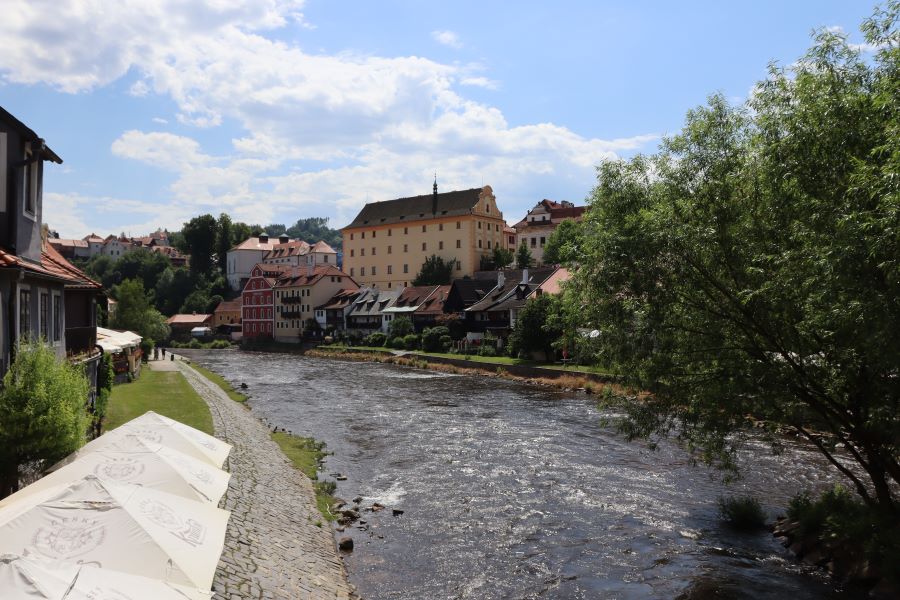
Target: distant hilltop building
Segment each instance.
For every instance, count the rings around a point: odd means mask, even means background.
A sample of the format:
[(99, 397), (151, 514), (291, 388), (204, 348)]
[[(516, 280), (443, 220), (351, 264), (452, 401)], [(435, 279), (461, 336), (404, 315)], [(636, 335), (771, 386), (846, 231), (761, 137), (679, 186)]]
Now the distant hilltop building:
[(322, 240), (312, 245), (302, 240), (294, 240), (283, 234), (276, 238), (265, 233), (249, 238), (232, 248), (227, 254), (227, 279), (230, 287), (236, 291), (242, 290), (250, 278), (253, 269), (258, 263), (283, 266), (299, 266), (307, 264), (307, 257), (312, 256), (314, 265), (337, 265), (337, 252)]
[(127, 251), (137, 248), (144, 248), (153, 252), (159, 252), (167, 256), (174, 266), (187, 266), (189, 257), (169, 245), (168, 233), (162, 230), (158, 230), (150, 235), (141, 237), (131, 237), (111, 235), (104, 238), (92, 233), (80, 239), (49, 238), (48, 242), (64, 257), (68, 259), (87, 259), (99, 254), (109, 256), (114, 259), (120, 258)]
[(569, 219), (580, 221), (586, 208), (585, 206), (576, 206), (571, 202), (565, 201), (557, 202), (552, 200), (544, 199), (539, 202), (531, 209), (522, 220), (514, 225), (517, 247), (525, 242), (529, 249), (535, 264), (543, 264), (543, 254), (545, 245), (551, 234), (562, 221)]
[(367, 203), (351, 223), (343, 228), (343, 270), (363, 286), (390, 289), (409, 286), (428, 257), (435, 255), (454, 263), (453, 278), (471, 276), (480, 266), (481, 257), (491, 255), (496, 247), (507, 247), (508, 239), (504, 235), (506, 225), (490, 186), (439, 193), (435, 181), (432, 194)]

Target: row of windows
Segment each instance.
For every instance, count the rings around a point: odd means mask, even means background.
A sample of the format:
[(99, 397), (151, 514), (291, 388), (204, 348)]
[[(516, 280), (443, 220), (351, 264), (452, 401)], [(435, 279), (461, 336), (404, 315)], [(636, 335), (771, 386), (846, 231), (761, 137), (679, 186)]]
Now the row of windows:
[[(499, 248), (499, 242), (495, 242), (492, 240), (486, 240), (486, 249), (491, 249), (495, 243)], [(444, 241), (438, 241), (438, 250), (442, 250), (445, 248)], [(428, 247), (427, 242), (422, 242), (421, 247), (421, 251), (427, 251)], [(370, 256), (377, 256), (377, 251), (376, 247), (372, 247)], [(360, 256), (362, 257), (366, 256), (365, 248), (360, 248)], [(455, 248), (461, 249), (461, 240), (457, 239)], [(479, 239), (478, 242), (478, 248), (480, 249), (484, 248), (483, 241)], [(403, 244), (403, 253), (408, 253), (408, 244)], [(386, 250), (388, 254), (392, 254), (392, 246), (388, 245)], [(350, 253), (350, 257), (355, 257), (355, 250), (351, 248)], [(510, 238), (511, 243), (515, 238)]]
[(245, 325), (245, 328), (248, 332), (253, 333), (272, 333), (272, 323), (252, 323)]
[(244, 319), (272, 319), (272, 308), (265, 309), (261, 308), (245, 308), (244, 313)]
[[(368, 272), (370, 276), (377, 276), (377, 266), (372, 266)], [(367, 274), (367, 270), (364, 266), (360, 268), (359, 275), (364, 278)], [(403, 264), (403, 274), (409, 274), (409, 264)], [(392, 265), (387, 265), (387, 275), (392, 275), (393, 273)], [(455, 267), (457, 271), (461, 270), (461, 261), (456, 261)], [(355, 276), (355, 268), (351, 266), (350, 271), (350, 277)]]
[[(477, 228), (482, 229), (491, 230), (492, 224), (494, 231), (499, 232), (500, 228), (498, 223), (484, 223), (481, 221), (477, 221)], [(373, 230), (369, 232), (371, 234), (371, 238), (377, 238), (377, 230)], [(444, 223), (438, 223), (438, 231), (444, 231)], [(409, 227), (403, 227), (403, 234), (408, 235), (409, 231)], [(427, 225), (421, 225), (421, 232), (427, 232)], [(360, 239), (366, 239), (366, 232), (360, 232)], [(391, 238), (393, 229), (387, 229), (387, 236)], [(461, 221), (456, 221), (456, 229), (461, 229)], [(355, 234), (351, 232), (350, 237), (350, 241), (354, 240)]]
[[(538, 238), (536, 237), (531, 237), (530, 240), (530, 244), (533, 248), (537, 246)], [(544, 237), (540, 237), (539, 239), (540, 245), (541, 247), (545, 246), (546, 238)]]
[[(279, 305), (278, 308), (278, 314), (290, 313), (298, 310), (296, 307), (291, 306)], [(310, 305), (300, 305), (299, 309), (302, 312), (306, 312), (312, 309), (311, 308)]]
[[(40, 291), (39, 296), (38, 333), (46, 341), (59, 342), (61, 339), (61, 327), (62, 311), (61, 296), (57, 294), (51, 294), (45, 291)], [(31, 289), (19, 289), (19, 329), (20, 337), (28, 337), (31, 333), (30, 327), (31, 323)]]

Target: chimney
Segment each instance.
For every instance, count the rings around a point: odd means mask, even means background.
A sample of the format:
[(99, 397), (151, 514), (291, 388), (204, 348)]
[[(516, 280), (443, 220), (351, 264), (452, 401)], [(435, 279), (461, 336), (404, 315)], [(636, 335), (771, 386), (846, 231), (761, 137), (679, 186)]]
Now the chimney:
[(502, 288), (505, 284), (505, 276), (503, 272), (499, 272), (498, 275), (497, 279), (497, 283), (498, 287)]
[(269, 237), (267, 233), (263, 233), (259, 234), (258, 239), (260, 243), (268, 243), (268, 241)]
[(312, 277), (314, 273), (314, 264), (315, 258), (313, 254), (307, 254), (307, 276)]
[(529, 273), (528, 268), (524, 268), (522, 272), (522, 279), (521, 283), (526, 284), (528, 283), (529, 279)]
[(279, 243), (284, 244), (289, 242), (290, 240), (289, 236), (286, 233), (282, 233), (279, 237)]

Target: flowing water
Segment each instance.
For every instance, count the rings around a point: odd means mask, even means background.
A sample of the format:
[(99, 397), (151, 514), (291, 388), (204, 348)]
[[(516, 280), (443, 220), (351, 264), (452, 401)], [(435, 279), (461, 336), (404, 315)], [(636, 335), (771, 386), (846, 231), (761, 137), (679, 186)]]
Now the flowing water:
[(731, 485), (723, 484), (720, 473), (691, 465), (687, 453), (665, 441), (654, 451), (624, 438), (603, 423), (593, 397), (580, 393), (565, 393), (495, 378), (452, 375), (374, 363), (354, 363), (318, 358), (227, 350), (184, 352), (235, 383), (248, 383), (253, 413), (272, 425), (327, 442), (329, 452), (322, 478), (333, 479), (341, 473), (336, 494), (345, 499), (363, 496), (363, 507), (379, 501), (387, 510), (361, 513), (363, 521), (337, 535), (351, 535), (356, 549), (345, 557), (350, 577), (365, 599), (622, 598), (769, 598), (773, 599), (852, 598), (858, 594), (836, 588), (823, 572), (798, 565), (769, 533), (737, 534), (719, 523), (715, 500), (720, 495), (754, 494), (773, 516), (783, 511), (790, 496), (803, 489), (817, 490), (833, 482), (831, 472), (815, 452), (794, 444), (782, 456), (772, 456), (764, 444), (750, 445), (741, 457), (745, 478)]

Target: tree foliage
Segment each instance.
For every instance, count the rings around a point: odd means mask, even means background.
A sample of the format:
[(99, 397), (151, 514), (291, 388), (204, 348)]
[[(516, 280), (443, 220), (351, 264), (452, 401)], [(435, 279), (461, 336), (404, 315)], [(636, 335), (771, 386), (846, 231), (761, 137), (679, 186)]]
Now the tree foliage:
[(412, 286), (435, 285), (446, 285), (451, 282), (453, 269), (455, 263), (455, 259), (446, 260), (434, 254), (425, 259), (420, 271), (412, 282)]
[(227, 275), (227, 253), (234, 245), (243, 240), (236, 240), (234, 234), (234, 228), (231, 218), (225, 213), (221, 213), (216, 224), (215, 251), (216, 262), (220, 272)]
[(514, 356), (520, 355), (528, 357), (534, 353), (542, 354), (546, 358), (554, 356), (554, 344), (562, 334), (558, 321), (551, 319), (551, 315), (559, 311), (560, 298), (545, 294), (528, 300), (523, 308), (519, 310), (513, 329), (509, 337), (509, 352)]
[(183, 240), (181, 250), (190, 256), (190, 267), (192, 272), (202, 274), (208, 274), (213, 266), (215, 257), (218, 226), (216, 219), (210, 213), (195, 217), (184, 224), (181, 233)]
[(531, 267), (533, 263), (533, 260), (531, 252), (525, 240), (523, 240), (516, 252), (516, 267), (519, 269), (523, 269)]
[(15, 359), (3, 379), (3, 386), (0, 392), (0, 497), (4, 497), (17, 490), (20, 477), (27, 473), (35, 474), (79, 448), (84, 443), (90, 420), (86, 411), (89, 386), (88, 381), (81, 369), (58, 357), (53, 349), (39, 342), (29, 342), (18, 345)]
[(405, 316), (397, 316), (389, 323), (388, 330), (388, 338), (401, 338), (407, 335), (414, 333), (414, 327), (410, 318)]
[(166, 339), (169, 334), (169, 328), (162, 314), (152, 306), (140, 280), (125, 280), (110, 291), (117, 302), (116, 310), (110, 323), (114, 329), (129, 330), (137, 333), (146, 339), (157, 341)]
[[(788, 425), (818, 448), (868, 504), (896, 514), (900, 466), (900, 378), (896, 377), (900, 356), (900, 183), (900, 37), (896, 26), (900, 4), (895, 3), (864, 25), (867, 42), (878, 50), (866, 59), (839, 33), (820, 31), (807, 55), (788, 69), (773, 68), (746, 106), (731, 107), (720, 95), (688, 114), (682, 133), (664, 141), (659, 154), (601, 165), (584, 227), (584, 257), (574, 279), (589, 323), (600, 328), (603, 353), (634, 388), (651, 392), (643, 402), (633, 402), (623, 428), (632, 436), (675, 432), (703, 459), (729, 468), (750, 416)], [(855, 468), (837, 458), (837, 443)]]
[(550, 235), (544, 248), (543, 257), (544, 264), (569, 264), (577, 261), (581, 244), (581, 223), (572, 219), (567, 219), (560, 222)]

